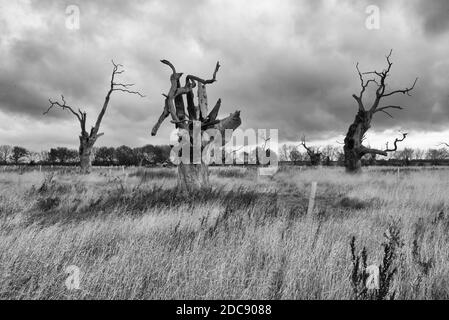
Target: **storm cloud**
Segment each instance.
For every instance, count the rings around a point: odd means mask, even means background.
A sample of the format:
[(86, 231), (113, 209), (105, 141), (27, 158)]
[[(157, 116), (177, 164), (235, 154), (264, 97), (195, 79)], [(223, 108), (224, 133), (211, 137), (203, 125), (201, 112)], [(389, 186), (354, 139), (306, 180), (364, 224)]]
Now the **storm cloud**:
[[(163, 101), (161, 94), (169, 89), (169, 70), (158, 61), (167, 58), (182, 72), (208, 77), (219, 59), (222, 66), (218, 74), (218, 82), (208, 87), (210, 103), (222, 97), (222, 115), (238, 110), (242, 111), (243, 128), (278, 128), (281, 141), (295, 141), (302, 134), (307, 134), (309, 139), (334, 141), (343, 135), (358, 109), (351, 95), (360, 91), (360, 83), (355, 67), (358, 61), (362, 71), (382, 70), (385, 65), (385, 55), (393, 48), (393, 66), (389, 82), (391, 89), (408, 87), (419, 76), (419, 81), (411, 97), (399, 95), (385, 102), (405, 106), (404, 111), (394, 111), (394, 120), (383, 114), (377, 114), (372, 127), (380, 135), (388, 129), (400, 129), (418, 133), (446, 133), (449, 117), (449, 51), (448, 32), (449, 2), (444, 0), (422, 1), (324, 1), (225, 0), (219, 1), (15, 1), (0, 0), (0, 144), (21, 144), (34, 149), (57, 145), (76, 146), (79, 127), (72, 115), (61, 110), (55, 110), (43, 117), (49, 98), (56, 99), (63, 93), (69, 104), (88, 111), (88, 121), (93, 122), (105, 96), (112, 67), (111, 59), (124, 65), (126, 72), (119, 77), (124, 81), (135, 83), (135, 88), (146, 94), (145, 98), (115, 92), (102, 126), (105, 133), (98, 145), (138, 145), (167, 143), (172, 126), (168, 121), (164, 123), (157, 137), (150, 137), (150, 130), (162, 111)], [(80, 8), (80, 30), (66, 29), (66, 7), (74, 4)], [(365, 25), (368, 5), (377, 5), (380, 10), (380, 30), (370, 30)]]

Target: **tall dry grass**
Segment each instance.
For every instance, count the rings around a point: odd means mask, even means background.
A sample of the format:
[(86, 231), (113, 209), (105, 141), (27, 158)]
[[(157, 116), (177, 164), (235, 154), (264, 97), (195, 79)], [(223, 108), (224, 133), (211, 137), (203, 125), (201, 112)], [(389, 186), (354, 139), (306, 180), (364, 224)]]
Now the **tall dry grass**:
[[(251, 170), (215, 167), (212, 171), (213, 190), (191, 196), (182, 196), (176, 190), (173, 169), (134, 170), (125, 177), (120, 170), (99, 172), (86, 177), (70, 173), (55, 174), (34, 172), (19, 174), (12, 172), (0, 173), (0, 299), (261, 299), (357, 299), (351, 279), (353, 268), (350, 243), (355, 236), (357, 252), (365, 246), (368, 264), (381, 264), (384, 256), (383, 246), (392, 227), (397, 229), (402, 243), (391, 263), (397, 269), (388, 288), (396, 299), (449, 299), (449, 232), (448, 200), (449, 170), (404, 172), (398, 177), (395, 171), (368, 170), (360, 176), (346, 175), (340, 167), (302, 170), (295, 168), (281, 170), (273, 177), (256, 177)], [(76, 265), (81, 271), (80, 290), (68, 290), (65, 284), (67, 278), (66, 267)], [(313, 217), (306, 216), (310, 185), (313, 180), (319, 182)]]

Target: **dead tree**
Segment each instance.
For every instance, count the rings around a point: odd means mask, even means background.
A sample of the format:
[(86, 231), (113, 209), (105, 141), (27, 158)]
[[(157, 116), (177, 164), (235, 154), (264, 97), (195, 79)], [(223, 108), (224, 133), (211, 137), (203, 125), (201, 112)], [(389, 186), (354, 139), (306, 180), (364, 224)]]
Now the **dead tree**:
[[(194, 127), (199, 128), (202, 137), (205, 130), (214, 129), (218, 131), (223, 139), (220, 143), (222, 147), (228, 142), (224, 139), (226, 130), (234, 130), (240, 126), (241, 122), (240, 115), (240, 111), (236, 111), (229, 116), (221, 120), (216, 120), (221, 106), (221, 99), (219, 99), (212, 110), (208, 113), (208, 99), (206, 89), (206, 85), (216, 82), (216, 76), (221, 64), (217, 63), (212, 78), (208, 80), (203, 79), (193, 75), (187, 75), (185, 79), (185, 85), (181, 87), (181, 78), (184, 73), (178, 73), (172, 63), (167, 60), (161, 60), (162, 63), (170, 67), (172, 71), (170, 79), (171, 86), (168, 94), (164, 94), (165, 100), (164, 110), (153, 128), (151, 132), (152, 136), (156, 135), (159, 128), (163, 121), (171, 114), (172, 123), (179, 129), (188, 135), (190, 154), (190, 158), (185, 161), (185, 157), (181, 157), (181, 161), (178, 166), (178, 186), (181, 190), (189, 192), (210, 186), (209, 179), (208, 163), (200, 156), (198, 161), (193, 161), (193, 154), (198, 151), (194, 147), (195, 140), (194, 133)], [(212, 143), (218, 143), (214, 141), (201, 141), (201, 154)], [(194, 101), (194, 94), (193, 89), (197, 86), (197, 93), (198, 105)], [(184, 99), (184, 95), (186, 99), (186, 105)], [(185, 108), (187, 103), (187, 113)]]
[(321, 164), (321, 158), (322, 154), (317, 148), (316, 150), (307, 146), (306, 143), (306, 139), (304, 135), (301, 140), (301, 145), (305, 148), (310, 159), (310, 162), (312, 166), (316, 166)]
[(271, 137), (265, 138), (267, 137), (261, 137), (261, 138), (264, 142), (262, 146), (263, 147), (256, 147), (255, 152), (256, 161), (256, 165), (260, 165), (261, 161), (260, 160), (260, 154), (262, 154), (267, 157), (270, 157), (270, 153), (273, 152), (268, 148), (267, 150), (267, 144), (271, 139)]
[[(358, 105), (358, 112), (354, 121), (349, 128), (344, 141), (344, 151), (346, 171), (353, 173), (361, 171), (361, 158), (367, 154), (373, 154), (387, 156), (387, 153), (397, 149), (397, 143), (404, 140), (407, 134), (403, 134), (403, 139), (396, 139), (394, 143), (395, 149), (378, 150), (365, 147), (362, 143), (366, 133), (370, 129), (372, 118), (376, 113), (381, 112), (391, 117), (393, 116), (386, 110), (393, 109), (403, 110), (402, 106), (390, 105), (381, 105), (382, 99), (398, 94), (405, 94), (409, 95), (416, 85), (418, 78), (416, 78), (412, 86), (408, 88), (397, 90), (387, 91), (387, 85), (386, 80), (389, 75), (392, 66), (391, 57), (392, 51), (386, 56), (387, 68), (382, 71), (361, 72), (357, 63), (356, 67), (361, 83), (361, 90), (358, 95), (354, 94), (353, 97), (356, 101)], [(363, 99), (363, 95), (370, 84), (373, 84), (376, 88), (373, 104), (368, 108), (366, 108)], [(367, 80), (364, 78), (368, 75), (372, 75), (374, 77)]]
[(101, 110), (96, 120), (95, 125), (91, 128), (89, 133), (86, 128), (87, 113), (80, 110), (76, 111), (74, 107), (68, 105), (63, 95), (61, 97), (61, 102), (49, 100), (50, 105), (44, 115), (48, 113), (53, 107), (58, 107), (64, 110), (66, 110), (72, 113), (80, 123), (81, 133), (79, 137), (80, 142), (79, 151), (81, 173), (88, 173), (91, 171), (93, 154), (92, 152), (94, 145), (98, 138), (105, 134), (99, 132), (101, 123), (108, 107), (112, 93), (116, 91), (119, 91), (137, 95), (144, 97), (140, 92), (130, 90), (130, 88), (134, 86), (134, 84), (120, 83), (115, 82), (116, 80), (116, 76), (124, 72), (122, 65), (116, 64), (112, 60), (113, 68), (109, 89), (107, 93)]

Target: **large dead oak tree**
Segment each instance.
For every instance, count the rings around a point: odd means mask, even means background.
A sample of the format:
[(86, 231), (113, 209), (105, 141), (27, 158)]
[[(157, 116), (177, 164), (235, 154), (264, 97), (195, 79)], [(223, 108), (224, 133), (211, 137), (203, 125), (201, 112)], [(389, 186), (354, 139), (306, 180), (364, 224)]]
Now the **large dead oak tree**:
[[(164, 94), (165, 100), (164, 110), (152, 130), (151, 135), (155, 136), (162, 122), (171, 114), (172, 123), (185, 134), (188, 135), (188, 148), (190, 148), (190, 158), (186, 162), (184, 157), (181, 157), (181, 161), (178, 166), (178, 187), (183, 191), (189, 192), (200, 189), (209, 187), (209, 177), (208, 164), (204, 161), (203, 157), (199, 157), (199, 161), (194, 161), (193, 156), (195, 152), (194, 140), (200, 138), (201, 140), (201, 153), (213, 143), (219, 143), (223, 146), (227, 143), (225, 131), (229, 130), (233, 131), (241, 125), (240, 111), (236, 111), (220, 121), (217, 118), (221, 105), (221, 99), (219, 99), (212, 110), (208, 113), (208, 99), (206, 89), (206, 85), (214, 83), (221, 64), (217, 63), (212, 78), (208, 80), (192, 75), (187, 75), (185, 79), (185, 85), (181, 87), (181, 78), (184, 73), (178, 73), (172, 63), (167, 60), (161, 60), (162, 63), (170, 67), (172, 71), (170, 78), (171, 87), (168, 93)], [(202, 137), (205, 130), (216, 129), (222, 137), (222, 141), (213, 141), (213, 138), (205, 141), (200, 137), (194, 137), (195, 132), (194, 127), (199, 128)], [(197, 87), (197, 94), (198, 104), (195, 104), (193, 88)]]
[(116, 64), (112, 60), (113, 68), (109, 89), (107, 93), (101, 110), (96, 120), (95, 125), (91, 128), (89, 133), (86, 129), (87, 114), (79, 109), (76, 112), (74, 107), (68, 106), (63, 94), (61, 97), (61, 102), (49, 100), (50, 104), (49, 109), (43, 114), (47, 114), (52, 108), (57, 107), (72, 113), (80, 123), (81, 133), (79, 137), (80, 143), (79, 149), (80, 165), (82, 174), (91, 172), (93, 152), (92, 154), (93, 147), (98, 138), (104, 135), (104, 133), (99, 133), (101, 123), (108, 107), (112, 93), (118, 91), (138, 95), (144, 97), (140, 92), (130, 90), (130, 88), (134, 86), (134, 84), (120, 83), (115, 82), (116, 80), (116, 76), (124, 72), (122, 65)]
[[(363, 142), (366, 132), (370, 129), (373, 116), (380, 111), (391, 117), (393, 116), (386, 110), (393, 109), (403, 110), (402, 106), (392, 105), (382, 105), (383, 99), (398, 94), (405, 94), (409, 95), (416, 85), (418, 78), (416, 78), (412, 86), (408, 88), (397, 90), (387, 91), (387, 85), (386, 80), (389, 75), (392, 65), (391, 59), (392, 50), (386, 57), (387, 67), (382, 71), (373, 71), (361, 73), (358, 63), (356, 67), (361, 83), (361, 90), (358, 95), (354, 94), (353, 97), (356, 101), (358, 105), (358, 112), (354, 121), (349, 128), (344, 141), (344, 151), (346, 171), (353, 173), (361, 171), (361, 158), (367, 154), (372, 154), (386, 156), (388, 152), (397, 151), (397, 143), (402, 141), (406, 138), (407, 134), (403, 134), (402, 138), (394, 140), (394, 148), (388, 148), (388, 144), (385, 150), (374, 149), (363, 146)], [(370, 84), (374, 85), (376, 88), (374, 100), (371, 106), (368, 109), (363, 102), (363, 97), (366, 90)], [(366, 76), (373, 76), (369, 79), (365, 79)]]

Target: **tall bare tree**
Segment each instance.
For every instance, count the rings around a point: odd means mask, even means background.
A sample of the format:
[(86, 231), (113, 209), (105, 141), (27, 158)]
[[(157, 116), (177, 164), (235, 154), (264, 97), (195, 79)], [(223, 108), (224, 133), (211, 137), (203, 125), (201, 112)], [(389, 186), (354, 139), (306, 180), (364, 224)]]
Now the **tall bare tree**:
[[(192, 161), (192, 155), (197, 151), (194, 147), (194, 126), (199, 127), (202, 133), (209, 129), (214, 129), (218, 130), (223, 138), (225, 137), (225, 130), (234, 130), (240, 126), (241, 122), (240, 115), (240, 111), (236, 111), (229, 116), (221, 120), (216, 120), (221, 106), (221, 99), (219, 99), (212, 110), (208, 113), (208, 99), (206, 89), (206, 85), (216, 82), (216, 76), (221, 64), (217, 63), (212, 78), (208, 80), (192, 75), (187, 75), (185, 79), (185, 85), (181, 87), (181, 78), (184, 73), (178, 73), (172, 63), (166, 59), (160, 61), (171, 68), (172, 72), (170, 79), (171, 86), (168, 93), (164, 94), (165, 100), (164, 110), (152, 130), (151, 135), (155, 136), (162, 123), (170, 114), (175, 127), (188, 134), (190, 142), (190, 160), (185, 163), (182, 160), (178, 166), (178, 186), (181, 190), (189, 192), (202, 188), (209, 187), (209, 178), (208, 165), (201, 156), (199, 163), (194, 163), (198, 161)], [(218, 141), (201, 141), (201, 153), (210, 145)], [(198, 104), (195, 106), (193, 88), (198, 87), (197, 92)], [(184, 96), (186, 97), (187, 109), (187, 113), (185, 108)], [(228, 142), (224, 140), (219, 143), (223, 146)]]
[(117, 64), (112, 61), (113, 67), (109, 88), (102, 107), (94, 125), (89, 132), (86, 129), (87, 114), (79, 109), (76, 112), (74, 107), (68, 105), (63, 95), (61, 97), (61, 102), (49, 100), (50, 105), (44, 115), (48, 113), (52, 108), (57, 107), (70, 112), (74, 115), (79, 122), (81, 129), (81, 133), (79, 137), (80, 143), (79, 150), (81, 173), (88, 173), (91, 171), (93, 155), (92, 151), (95, 143), (99, 137), (103, 136), (105, 134), (99, 132), (101, 123), (108, 107), (112, 93), (118, 91), (138, 95), (144, 97), (140, 92), (129, 89), (134, 86), (134, 84), (122, 83), (116, 82), (116, 76), (125, 73), (122, 64)]
[(309, 156), (311, 165), (315, 166), (321, 164), (321, 158), (322, 154), (323, 153), (319, 152), (319, 148), (315, 148), (307, 147), (306, 142), (306, 138), (304, 135), (301, 139), (301, 144), (307, 152), (308, 156)]
[[(392, 105), (381, 105), (383, 99), (389, 97), (399, 94), (405, 94), (409, 95), (416, 85), (418, 78), (416, 78), (412, 86), (408, 88), (397, 90), (387, 91), (387, 85), (386, 80), (389, 75), (392, 65), (391, 59), (392, 50), (386, 57), (387, 67), (382, 71), (373, 71), (361, 73), (358, 62), (356, 67), (361, 83), (361, 90), (358, 95), (354, 94), (353, 97), (356, 101), (358, 105), (358, 112), (354, 121), (349, 128), (344, 141), (344, 150), (346, 171), (352, 173), (361, 171), (361, 158), (367, 154), (373, 154), (387, 156), (387, 152), (397, 151), (397, 143), (402, 141), (406, 138), (407, 134), (403, 134), (402, 138), (394, 140), (394, 149), (387, 148), (383, 150), (374, 149), (363, 146), (363, 142), (366, 132), (370, 129), (373, 116), (380, 111), (391, 117), (393, 116), (387, 110), (394, 109), (402, 110), (402, 106)], [(363, 100), (364, 93), (371, 83), (376, 87), (374, 100), (371, 106), (367, 108)], [(366, 80), (365, 77), (369, 75), (374, 77)]]

